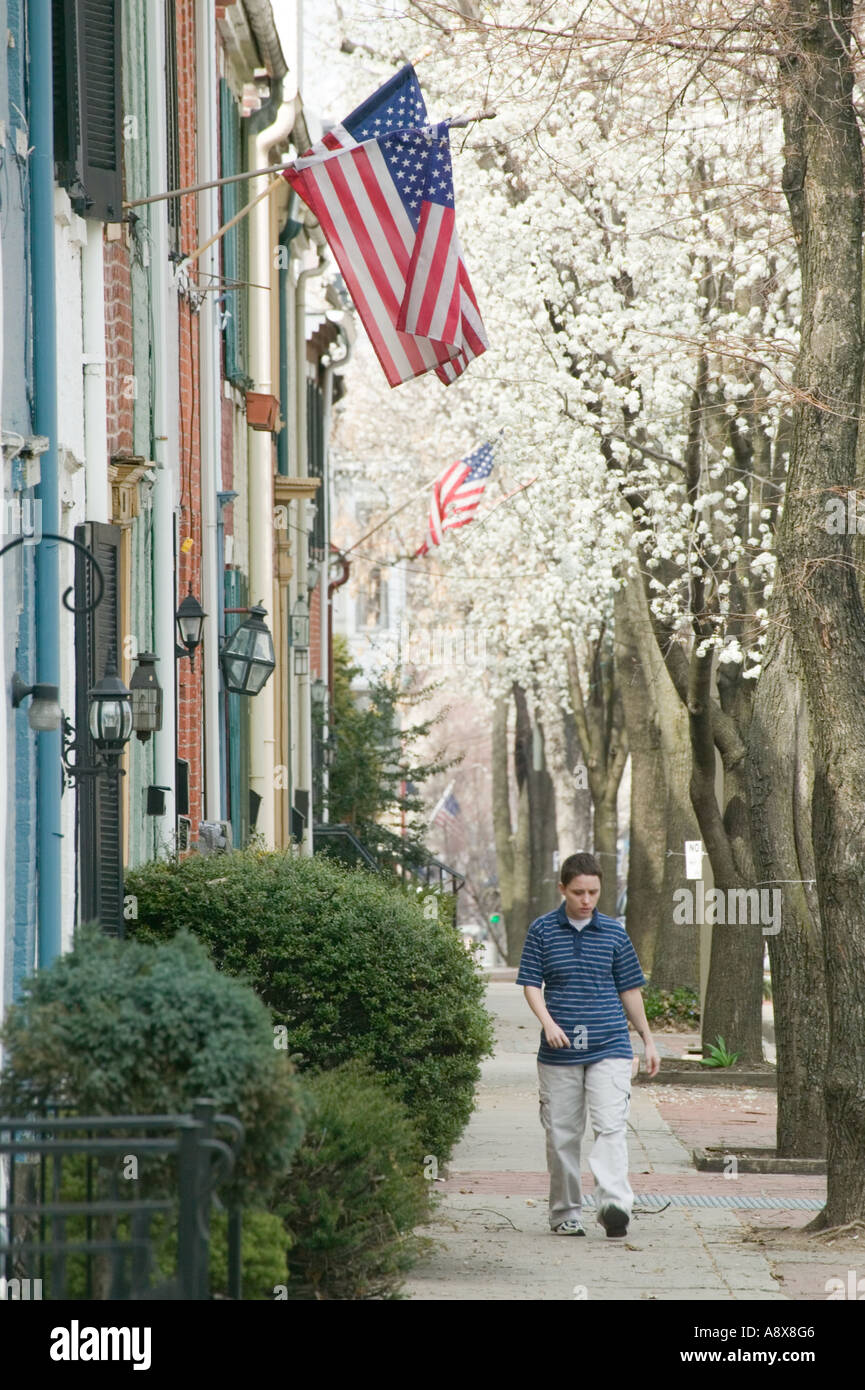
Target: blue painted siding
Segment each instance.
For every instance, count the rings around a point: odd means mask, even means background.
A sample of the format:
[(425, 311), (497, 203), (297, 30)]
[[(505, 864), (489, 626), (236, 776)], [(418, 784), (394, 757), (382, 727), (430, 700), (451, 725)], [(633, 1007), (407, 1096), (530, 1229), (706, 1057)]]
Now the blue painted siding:
[[(3, 261), (3, 338), (2, 429), (26, 437), (32, 434), (32, 334), (29, 253), (29, 182), (27, 158), (17, 153), (19, 130), (28, 146), (25, 60), (27, 56), (23, 0), (0, 0), (0, 116), (6, 127), (5, 145), (0, 146), (0, 231)], [(5, 978), (0, 984), (5, 1004), (18, 995), (22, 978), (33, 973), (36, 956), (36, 740), (28, 725), (26, 706), (15, 712), (5, 701), (0, 716), (6, 719), (8, 772), (5, 789), (7, 820), (6, 895), (6, 923)], [(24, 545), (4, 556), (4, 609), (0, 631), (7, 674), (17, 669), (28, 682), (35, 680), (35, 597), (34, 548)], [(33, 496), (18, 462), (11, 469), (11, 490), (2, 498)], [(12, 535), (2, 535), (0, 545), (12, 539)]]

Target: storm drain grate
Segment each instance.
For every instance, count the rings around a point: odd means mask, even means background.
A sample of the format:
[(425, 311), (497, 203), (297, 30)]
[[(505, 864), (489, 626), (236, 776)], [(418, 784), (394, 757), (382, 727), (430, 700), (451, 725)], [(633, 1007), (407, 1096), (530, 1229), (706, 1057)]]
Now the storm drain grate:
[[(707, 1195), (689, 1193), (669, 1194), (658, 1194), (636, 1193), (634, 1210), (639, 1213), (640, 1209), (654, 1211), (670, 1206), (693, 1208), (721, 1208), (775, 1210), (799, 1210), (818, 1211), (826, 1204), (823, 1200), (812, 1198), (788, 1197)], [(595, 1208), (594, 1195), (587, 1194), (583, 1198), (585, 1206)]]

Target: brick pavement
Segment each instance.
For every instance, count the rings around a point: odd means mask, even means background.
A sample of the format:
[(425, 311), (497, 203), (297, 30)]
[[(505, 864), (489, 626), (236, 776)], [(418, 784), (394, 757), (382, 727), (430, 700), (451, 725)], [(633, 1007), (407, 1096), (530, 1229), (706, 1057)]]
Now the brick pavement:
[[(542, 1131), (538, 1121), (535, 1061), (537, 1031), (513, 982), (493, 980), (488, 985), (488, 1003), (497, 1017), (497, 1052), (484, 1065), (475, 1114), (436, 1190), (439, 1194), (435, 1221), (424, 1233), (434, 1238), (434, 1252), (414, 1270), (404, 1289), (410, 1298), (429, 1300), (553, 1300), (580, 1297), (600, 1300), (775, 1301), (827, 1299), (826, 1280), (848, 1277), (850, 1268), (865, 1276), (865, 1236), (862, 1257), (855, 1241), (821, 1242), (800, 1233), (813, 1211), (672, 1205), (662, 1212), (639, 1211), (639, 1194), (824, 1199), (826, 1179), (818, 1176), (698, 1173), (691, 1164), (690, 1149), (708, 1143), (770, 1147), (774, 1134), (775, 1094), (767, 1089), (649, 1086), (633, 1087), (629, 1143), (632, 1185), (637, 1196), (637, 1210), (626, 1242), (608, 1242), (588, 1207), (585, 1212), (587, 1240), (565, 1241), (550, 1236), (546, 1207), (547, 1189)], [(660, 1035), (666, 1055), (679, 1055), (693, 1035)], [(590, 1173), (584, 1173), (585, 1192), (594, 1190)]]

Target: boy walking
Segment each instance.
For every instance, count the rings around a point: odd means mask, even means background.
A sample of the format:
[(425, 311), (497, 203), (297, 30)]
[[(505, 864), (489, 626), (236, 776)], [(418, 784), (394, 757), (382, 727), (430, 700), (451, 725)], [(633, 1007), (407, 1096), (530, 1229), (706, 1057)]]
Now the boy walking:
[(627, 1128), (633, 1055), (627, 1024), (629, 1020), (643, 1040), (648, 1076), (655, 1076), (661, 1063), (650, 1032), (640, 990), (646, 982), (635, 951), (621, 923), (596, 911), (603, 874), (591, 853), (569, 855), (561, 867), (559, 888), (564, 900), (558, 909), (534, 921), (529, 928), (516, 981), (542, 1026), (538, 1062), (540, 1117), (546, 1134), (547, 1162), (550, 1175), (549, 1218), (553, 1233), (582, 1236), (581, 1146), (587, 1108), (596, 1140), (587, 1161), (595, 1180), (598, 1218), (608, 1237), (625, 1236), (634, 1203), (628, 1176)]

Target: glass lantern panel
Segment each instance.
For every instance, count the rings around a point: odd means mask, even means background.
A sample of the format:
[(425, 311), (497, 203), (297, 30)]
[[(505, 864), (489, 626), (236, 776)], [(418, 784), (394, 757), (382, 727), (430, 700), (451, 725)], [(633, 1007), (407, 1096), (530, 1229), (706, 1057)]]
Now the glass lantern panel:
[(267, 679), (272, 668), (259, 662), (254, 662), (250, 665), (247, 686), (247, 690), (250, 695), (255, 695), (259, 693)]
[(134, 689), (132, 693), (133, 715), (133, 724), (138, 732), (156, 731), (158, 727), (159, 703), (159, 691), (152, 689)]
[(237, 692), (246, 690), (246, 680), (248, 669), (248, 662), (241, 657), (234, 657), (228, 656), (224, 663), (226, 682), (228, 688)]
[(251, 654), (257, 661), (274, 662), (274, 652), (272, 640), (269, 631), (259, 631), (254, 634), (255, 640), (252, 649)]

